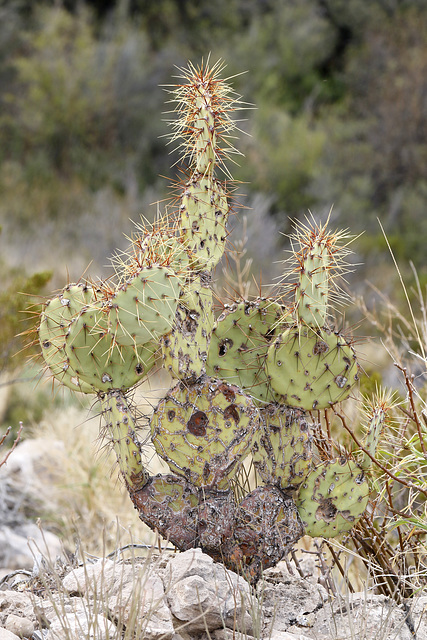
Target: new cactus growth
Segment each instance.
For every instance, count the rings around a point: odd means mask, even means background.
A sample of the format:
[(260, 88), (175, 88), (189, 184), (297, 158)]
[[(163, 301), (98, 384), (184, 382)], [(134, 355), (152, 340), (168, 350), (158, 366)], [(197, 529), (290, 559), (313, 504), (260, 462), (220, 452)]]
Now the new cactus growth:
[[(172, 136), (188, 162), (175, 213), (138, 227), (128, 250), (113, 257), (115, 276), (105, 282), (70, 285), (43, 306), (38, 335), (45, 363), (57, 380), (75, 391), (94, 394), (101, 401), (104, 432), (112, 443), (127, 490), (143, 521), (182, 550), (198, 546), (230, 568), (242, 571), (252, 583), (258, 580), (264, 569), (277, 563), (303, 534), (333, 536), (354, 526), (366, 507), (369, 497), (368, 474), (383, 421), (381, 407), (372, 414), (364, 456), (360, 465), (347, 457), (319, 462), (312, 431), (312, 410), (326, 409), (347, 398), (359, 378), (354, 346), (331, 323), (331, 307), (348, 248), (346, 234), (328, 232), (327, 225), (299, 224), (292, 239), (291, 271), (298, 279), (288, 287), (294, 298), (290, 305), (280, 297), (233, 301), (215, 320), (211, 273), (224, 254), (230, 208), (228, 184), (215, 174), (220, 170), (230, 179), (225, 160), (235, 151), (229, 140), (234, 125), (230, 115), (239, 105), (239, 99), (221, 76), (222, 65), (194, 67), (191, 63), (181, 76), (182, 82), (171, 89), (176, 115)], [(161, 350), (164, 366), (173, 378), (170, 388), (151, 416), (151, 440), (158, 454), (168, 463), (171, 473), (150, 478), (136, 434), (135, 412), (128, 392), (145, 377), (151, 375)], [(263, 484), (237, 501), (231, 489), (244, 459), (251, 454)]]
[(297, 273), (298, 281), (289, 287), (294, 294), (295, 321), (293, 326), (284, 330), (270, 347), (266, 359), (266, 366), (271, 385), (275, 392), (282, 395), (286, 404), (307, 410), (324, 409), (346, 398), (358, 380), (358, 366), (355, 353), (349, 341), (328, 324), (329, 308), (329, 299), (337, 278), (343, 273), (340, 265), (348, 251), (348, 246), (340, 246), (340, 241), (347, 236), (341, 232), (330, 233), (326, 226), (313, 225), (312, 229), (302, 226), (296, 228), (296, 233), (290, 240), (298, 246), (293, 249), (290, 260), (292, 267), (291, 273)]

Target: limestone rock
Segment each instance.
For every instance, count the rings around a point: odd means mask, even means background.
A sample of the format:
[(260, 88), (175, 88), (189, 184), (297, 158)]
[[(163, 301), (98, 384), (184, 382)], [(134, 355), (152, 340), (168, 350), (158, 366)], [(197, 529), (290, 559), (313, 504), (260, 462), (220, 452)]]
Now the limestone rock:
[(102, 615), (89, 610), (84, 606), (72, 612), (65, 612), (53, 620), (46, 636), (46, 640), (66, 640), (69, 638), (84, 638), (87, 640), (107, 640), (116, 636), (117, 632), (115, 625)]
[(111, 594), (116, 580), (123, 576), (124, 566), (107, 559), (101, 559), (96, 562), (73, 569), (66, 575), (62, 581), (63, 588), (70, 593), (78, 593), (83, 596), (88, 593), (97, 594), (99, 598), (102, 594)]
[[(291, 575), (281, 562), (281, 566), (269, 569), (264, 574), (265, 580), (263, 592), (264, 611), (266, 624), (266, 637), (270, 633), (274, 638), (277, 634), (277, 640), (281, 640), (279, 634), (287, 632), (294, 624), (304, 628), (304, 635), (306, 630), (314, 625), (318, 611), (322, 609), (329, 596), (325, 588), (318, 584), (314, 584), (302, 578)], [(303, 633), (297, 629), (297, 633)]]
[[(325, 639), (346, 637), (351, 629), (354, 638), (381, 638), (381, 640), (413, 640), (414, 638), (423, 639), (427, 637), (425, 633), (426, 623), (422, 619), (422, 608), (417, 609), (408, 619), (409, 611), (405, 612), (402, 607), (384, 596), (362, 592), (347, 595), (345, 599), (340, 597), (317, 612), (314, 624), (311, 629), (303, 631), (311, 639)], [(298, 626), (290, 626), (288, 630), (294, 633), (298, 632)], [(411, 623), (416, 631), (415, 637), (410, 628)], [(427, 603), (427, 598), (424, 597), (424, 607)], [(420, 631), (423, 624), (424, 630)], [(409, 627), (406, 618), (410, 623)]]
[(23, 637), (31, 637), (34, 631), (34, 625), (32, 621), (26, 618), (12, 614), (9, 614), (6, 620), (5, 627), (7, 630), (22, 638)]
[(13, 633), (5, 629), (0, 627), (0, 640), (19, 640), (19, 637), (17, 636)]
[(19, 592), (8, 590), (0, 591), (0, 626), (5, 627), (8, 616), (11, 615), (19, 616), (26, 619), (34, 620), (33, 605), (32, 599), (30, 594), (25, 592)]
[(62, 545), (60, 540), (54, 533), (47, 531), (41, 531), (37, 525), (28, 521), (13, 528), (6, 525), (0, 526), (0, 566), (8, 570), (27, 569), (32, 569), (34, 562), (35, 556), (40, 553), (53, 559), (62, 554)]
[(250, 610), (254, 608), (261, 609), (254, 594), (246, 581), (233, 572), (216, 563), (199, 549), (191, 549), (172, 558), (165, 572), (165, 585), (169, 607), (177, 621), (175, 627), (179, 633), (181, 628), (190, 634), (203, 632), (207, 628), (211, 631), (216, 629), (229, 628), (253, 635), (254, 621)]
[(122, 575), (116, 579), (113, 590), (113, 594), (108, 600), (108, 608), (111, 614), (117, 621), (119, 625), (123, 625), (127, 628), (131, 625), (135, 626), (136, 635), (147, 640), (155, 640), (161, 636), (165, 640), (171, 639), (174, 633), (174, 628), (171, 613), (167, 605), (162, 581), (158, 575), (151, 571), (145, 566), (136, 567), (131, 565), (125, 565)]

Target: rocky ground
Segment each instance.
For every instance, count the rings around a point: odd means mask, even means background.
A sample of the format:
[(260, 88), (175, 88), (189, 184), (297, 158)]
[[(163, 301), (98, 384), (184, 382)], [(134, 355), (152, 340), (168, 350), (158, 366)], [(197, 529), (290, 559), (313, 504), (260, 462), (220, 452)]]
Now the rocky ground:
[(399, 605), (382, 596), (367, 592), (331, 596), (313, 572), (303, 579), (284, 562), (266, 572), (263, 579), (254, 590), (240, 577), (217, 563), (197, 549), (181, 553), (164, 552), (157, 555), (153, 552), (144, 557), (126, 557), (122, 555), (86, 560), (83, 565), (72, 555), (65, 556), (60, 541), (53, 533), (43, 532), (31, 521), (34, 505), (44, 497), (43, 485), (49, 485), (42, 454), (62, 444), (32, 442), (27, 440), (19, 446), (10, 461), (0, 469), (0, 640), (23, 638), (34, 640), (59, 640), (84, 639), (105, 640), (138, 638), (148, 640), (235, 640), (255, 638), (284, 640), (427, 640), (427, 594), (422, 593), (415, 599)]

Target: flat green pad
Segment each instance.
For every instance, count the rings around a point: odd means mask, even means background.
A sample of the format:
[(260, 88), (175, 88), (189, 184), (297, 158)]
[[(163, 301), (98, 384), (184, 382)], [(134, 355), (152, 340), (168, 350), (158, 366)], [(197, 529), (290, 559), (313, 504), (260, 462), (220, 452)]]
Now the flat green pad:
[(43, 357), (53, 376), (62, 384), (73, 390), (88, 393), (95, 393), (93, 387), (85, 383), (71, 367), (65, 349), (66, 339), (71, 323), (78, 315), (93, 299), (93, 288), (85, 283), (67, 285), (60, 294), (50, 300), (45, 304), (41, 313), (38, 335)]
[(117, 343), (124, 346), (140, 346), (158, 338), (169, 332), (173, 324), (177, 307), (180, 289), (180, 278), (170, 269), (160, 265), (157, 265), (143, 269), (128, 282), (121, 285), (105, 306), (109, 309), (108, 318), (109, 328)]
[(155, 410), (151, 424), (152, 440), (159, 456), (165, 460), (171, 469), (197, 486), (227, 488), (229, 479), (236, 473), (242, 461), (250, 452), (255, 432), (259, 429), (260, 422), (259, 413), (249, 397), (242, 393), (237, 386), (203, 375), (197, 383), (189, 385), (180, 382), (160, 402)]
[(126, 391), (141, 381), (154, 365), (158, 346), (156, 342), (152, 341), (141, 346), (125, 346), (117, 344), (114, 336), (105, 329), (105, 314), (102, 307), (102, 303), (97, 304), (93, 303), (82, 310), (77, 318), (71, 322), (65, 341), (64, 347), (68, 363), (79, 379), (92, 386), (95, 392), (106, 392), (114, 389)]
[(171, 332), (165, 335), (162, 340), (162, 351), (165, 368), (176, 378), (190, 382), (194, 382), (202, 375), (206, 373), (206, 362), (214, 319), (213, 310), (213, 297), (210, 285), (209, 278), (196, 277), (193, 281), (184, 285), (182, 294), (179, 301), (176, 313), (174, 326)]
[(149, 475), (142, 462), (140, 446), (135, 432), (136, 426), (134, 416), (134, 412), (131, 407), (124, 394), (119, 391), (112, 391), (102, 399), (102, 415), (104, 420), (107, 437), (110, 437), (113, 449), (114, 449), (121, 472), (125, 480), (128, 490), (133, 491), (141, 490), (147, 483), (149, 479)]
[(196, 172), (188, 184), (182, 197), (181, 212), (181, 218), (182, 238), (185, 244), (194, 254), (202, 270), (211, 270), (217, 265), (223, 255), (227, 235), (226, 226), (228, 218), (229, 208), (226, 192), (220, 182), (212, 178), (209, 174), (205, 175)]
[(357, 523), (367, 506), (369, 498), (369, 487), (364, 472), (355, 462), (344, 458), (331, 461), (326, 461), (322, 463), (312, 472), (301, 486), (296, 502), (299, 514), (303, 523), (306, 534), (314, 537), (321, 536), (327, 538), (335, 537), (341, 533), (348, 531)]
[(260, 410), (263, 424), (253, 448), (253, 458), (255, 466), (264, 483), (278, 486), (284, 490), (295, 490), (304, 481), (312, 467), (312, 437), (306, 415), (303, 411), (276, 404), (271, 404)]
[(283, 331), (281, 320), (283, 316), (283, 307), (270, 299), (259, 298), (253, 301), (243, 301), (226, 308), (218, 318), (213, 329), (207, 363), (207, 373), (237, 385), (244, 391), (248, 393), (257, 401), (265, 403), (273, 402), (278, 397), (272, 390), (265, 371), (264, 363), (268, 348), (279, 331)]
[(282, 396), (285, 404), (307, 410), (318, 410), (327, 408), (347, 397), (358, 379), (358, 366), (354, 350), (339, 333), (335, 333), (326, 328), (320, 329), (310, 328), (304, 324), (284, 331), (269, 348), (266, 360), (267, 373), (273, 390)]

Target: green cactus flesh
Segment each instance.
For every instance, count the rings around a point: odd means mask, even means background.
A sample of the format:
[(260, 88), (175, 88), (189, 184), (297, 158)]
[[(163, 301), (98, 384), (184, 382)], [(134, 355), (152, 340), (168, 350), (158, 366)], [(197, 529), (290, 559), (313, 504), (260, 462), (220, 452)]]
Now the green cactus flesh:
[(229, 209), (226, 193), (220, 182), (213, 179), (211, 175), (195, 174), (191, 180), (186, 186), (182, 197), (181, 212), (181, 222), (182, 238), (186, 245), (193, 253), (202, 270), (209, 270), (214, 268), (222, 257), (227, 236), (226, 227)]
[(203, 376), (195, 384), (189, 385), (180, 382), (160, 402), (155, 410), (151, 424), (153, 443), (158, 453), (168, 464), (172, 471), (182, 475), (197, 486), (227, 488), (229, 479), (235, 474), (244, 458), (249, 454), (254, 434), (259, 427), (259, 414), (251, 399), (242, 393), (238, 387), (207, 376)]
[(184, 292), (181, 296), (178, 304), (174, 326), (171, 332), (164, 336), (162, 342), (162, 351), (165, 368), (176, 378), (193, 382), (202, 375), (206, 373), (206, 361), (213, 323), (213, 298), (208, 276), (198, 277), (183, 287)]
[(128, 487), (134, 491), (142, 489), (148, 481), (149, 477), (148, 473), (143, 466), (142, 461), (140, 447), (135, 432), (135, 423), (130, 406), (122, 392), (116, 391), (112, 391), (102, 399), (102, 414), (105, 425), (106, 434), (111, 440), (116, 455), (120, 470), (125, 480)]
[(272, 402), (279, 397), (272, 390), (264, 368), (264, 363), (268, 348), (282, 326), (280, 322), (283, 312), (281, 305), (269, 299), (259, 298), (251, 302), (247, 301), (236, 303), (225, 309), (218, 318), (213, 330), (207, 363), (207, 371), (209, 375), (221, 378), (237, 385), (252, 396), (256, 401), (267, 402)]
[(304, 258), (300, 276), (300, 285), (296, 293), (297, 297), (296, 303), (298, 316), (300, 321), (312, 326), (322, 327), (326, 324), (328, 312), (329, 264), (330, 260), (328, 248), (327, 244), (319, 239), (318, 241), (313, 241)]
[(158, 348), (154, 341), (145, 344), (140, 347), (132, 346), (122, 346), (117, 344), (113, 335), (105, 330), (105, 315), (100, 305), (93, 304), (86, 307), (80, 312), (79, 316), (72, 321), (65, 339), (65, 344), (64, 348), (68, 363), (79, 379), (92, 386), (97, 392), (115, 389), (127, 390), (143, 379), (155, 363), (155, 355)]
[(315, 470), (311, 472), (300, 488), (296, 502), (299, 514), (303, 523), (306, 534), (314, 537), (321, 536), (327, 538), (335, 537), (341, 533), (348, 531), (357, 523), (367, 506), (369, 498), (369, 488), (364, 472), (355, 462), (344, 458), (331, 461), (326, 461), (317, 466)]
[(61, 383), (73, 390), (88, 393), (94, 393), (93, 387), (84, 382), (71, 367), (65, 350), (66, 336), (73, 320), (88, 303), (92, 300), (93, 294), (92, 288), (88, 285), (82, 284), (71, 284), (64, 288), (60, 294), (47, 302), (42, 311), (38, 331), (38, 335), (43, 357), (53, 376)]
[(108, 302), (109, 313), (108, 317), (110, 330), (118, 344), (125, 346), (141, 346), (169, 332), (173, 323), (178, 302), (179, 295), (180, 279), (171, 269), (158, 265), (143, 269), (128, 282), (120, 285)]
[(271, 404), (260, 410), (262, 421), (262, 427), (253, 447), (253, 458), (255, 466), (264, 483), (279, 486), (282, 490), (296, 489), (306, 478), (311, 468), (312, 452), (312, 437), (310, 431), (310, 425), (307, 420), (305, 413), (297, 409), (292, 409), (283, 405)]
[(305, 410), (324, 409), (347, 397), (358, 379), (358, 366), (353, 348), (348, 344), (344, 337), (327, 329), (312, 329), (305, 325), (285, 330), (269, 348), (266, 360), (267, 373), (273, 390), (283, 396), (283, 402), (288, 405), (301, 408)]

